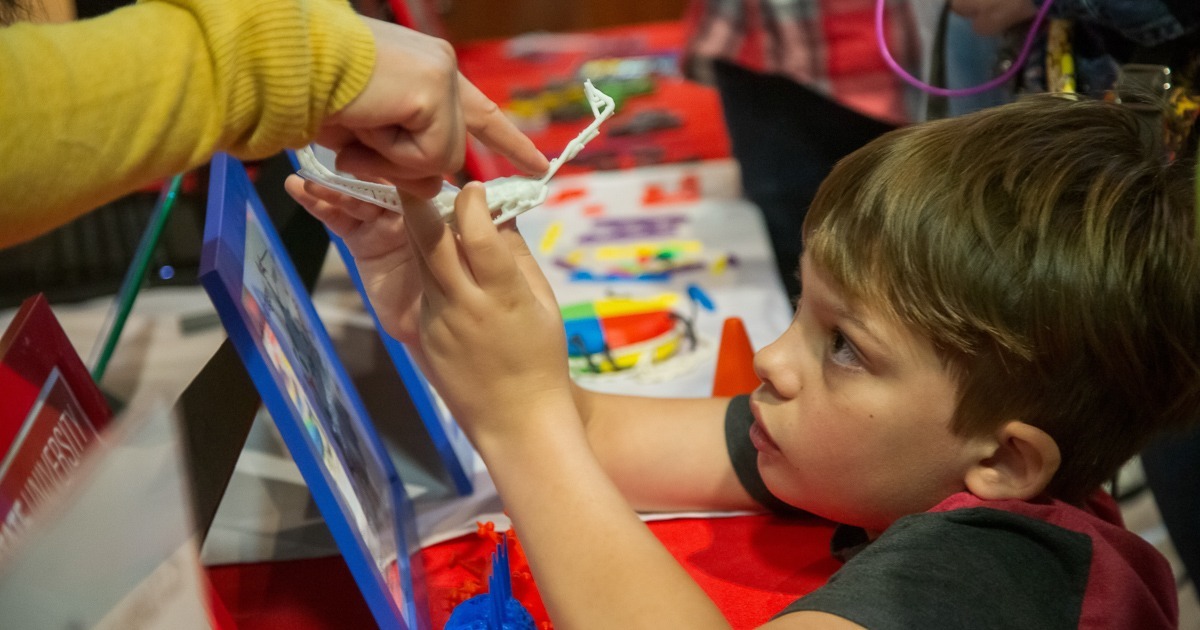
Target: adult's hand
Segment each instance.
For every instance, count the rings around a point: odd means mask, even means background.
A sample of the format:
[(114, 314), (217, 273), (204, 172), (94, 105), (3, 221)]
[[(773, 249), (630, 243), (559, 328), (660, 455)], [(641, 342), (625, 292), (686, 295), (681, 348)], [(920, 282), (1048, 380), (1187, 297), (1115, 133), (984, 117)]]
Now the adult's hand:
[(440, 192), (443, 175), (462, 168), (467, 132), (529, 174), (540, 174), (548, 168), (548, 160), (504, 115), (498, 107), (458, 72), (454, 51), (446, 41), (390, 23), (363, 17), (376, 39), (376, 62), (367, 87), (348, 105), (325, 121), (316, 141), (339, 152), (337, 167), (362, 178), (385, 179), (411, 195), (429, 198)]
[(1010, 27), (1032, 19), (1037, 13), (1039, 7), (1030, 0), (950, 0), (950, 9), (970, 21), (973, 29), (979, 35), (988, 36), (1000, 34)]

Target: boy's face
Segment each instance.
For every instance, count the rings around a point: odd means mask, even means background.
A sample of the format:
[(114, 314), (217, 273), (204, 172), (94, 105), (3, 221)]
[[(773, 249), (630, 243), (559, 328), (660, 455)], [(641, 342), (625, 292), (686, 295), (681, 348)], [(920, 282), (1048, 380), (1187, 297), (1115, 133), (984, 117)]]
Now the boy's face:
[(763, 383), (750, 398), (756, 421), (751, 430), (763, 479), (772, 492), (784, 501), (830, 519), (879, 531), (903, 515), (925, 511), (951, 494), (964, 489), (965, 473), (985, 455), (984, 442), (955, 436), (950, 427), (957, 400), (957, 383), (935, 352), (931, 342), (871, 305), (851, 304), (837, 287), (803, 255), (801, 263), (803, 293), (793, 322), (780, 338), (756, 354), (754, 366)]

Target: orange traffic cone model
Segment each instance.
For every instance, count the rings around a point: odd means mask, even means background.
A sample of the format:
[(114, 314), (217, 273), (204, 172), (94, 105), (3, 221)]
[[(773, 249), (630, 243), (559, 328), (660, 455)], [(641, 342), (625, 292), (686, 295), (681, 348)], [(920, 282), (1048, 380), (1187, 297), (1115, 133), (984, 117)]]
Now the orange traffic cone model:
[(753, 369), (754, 350), (741, 319), (736, 317), (729, 317), (724, 322), (718, 353), (713, 386), (713, 397), (733, 396), (749, 393), (759, 386), (760, 382)]

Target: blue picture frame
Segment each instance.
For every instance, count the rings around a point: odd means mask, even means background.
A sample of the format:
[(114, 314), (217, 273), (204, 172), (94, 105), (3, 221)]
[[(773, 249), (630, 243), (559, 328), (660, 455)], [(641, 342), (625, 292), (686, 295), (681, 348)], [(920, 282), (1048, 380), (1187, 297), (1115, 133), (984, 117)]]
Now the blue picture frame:
[(309, 296), (242, 163), (226, 154), (218, 154), (213, 158), (199, 277), (300, 471), (379, 628), (404, 630), (429, 628), (429, 620), (423, 573), (419, 558), (414, 510), (400, 479), (385, 450)]

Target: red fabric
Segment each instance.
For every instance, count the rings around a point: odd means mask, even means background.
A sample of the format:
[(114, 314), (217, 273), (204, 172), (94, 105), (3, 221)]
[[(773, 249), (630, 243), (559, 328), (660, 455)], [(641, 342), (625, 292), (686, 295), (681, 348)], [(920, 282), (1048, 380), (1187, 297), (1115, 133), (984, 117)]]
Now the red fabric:
[(314, 559), (250, 563), (209, 567), (208, 573), (215, 592), (239, 630), (302, 630), (368, 628), (376, 627), (374, 620), (341, 556)]
[(824, 584), (841, 565), (830, 555), (829, 544), (834, 524), (815, 518), (791, 520), (767, 515), (755, 515), (720, 519), (688, 519), (650, 523), (651, 530), (717, 604), (734, 628), (750, 628), (759, 626), (792, 601)]
[(237, 630), (237, 625), (221, 598), (216, 592), (211, 582), (206, 579), (207, 603), (209, 607), (209, 619), (211, 627), (215, 630)]
[[(720, 59), (759, 73), (782, 75), (823, 94), (834, 101), (872, 117), (898, 124), (906, 123), (905, 84), (886, 64), (878, 47), (874, 14), (875, 0), (705, 0), (692, 2), (686, 20), (690, 33), (686, 47), (687, 56), (699, 59)], [(883, 28), (889, 51), (900, 64), (911, 71), (916, 68), (920, 54), (916, 28), (909, 0), (887, 0)]]
[[(628, 98), (577, 159), (564, 165), (560, 173), (582, 172), (589, 169), (583, 165), (588, 156), (611, 155), (610, 168), (628, 168), (647, 160), (660, 163), (724, 158), (730, 155), (728, 138), (724, 128), (719, 99), (715, 89), (677, 76), (658, 76), (652, 93)], [(684, 43), (684, 25), (680, 22), (664, 22), (597, 30), (578, 34), (575, 50), (562, 49), (554, 53), (518, 56), (509, 55), (510, 42), (499, 40), (472, 42), (456, 46), (459, 68), (483, 93), (503, 107), (509, 102), (515, 91), (536, 91), (556, 82), (583, 81), (575, 73), (585, 61), (599, 57), (678, 54)], [(610, 136), (605, 131), (645, 110), (665, 109), (682, 119), (682, 126), (640, 135)], [(575, 121), (550, 123), (545, 129), (526, 132), (537, 147), (551, 157), (555, 157), (592, 119), (590, 115)], [(481, 152), (479, 158), (493, 175), (510, 175), (516, 172), (504, 159), (491, 160)], [(620, 46), (621, 52), (610, 50)]]
[[(762, 624), (792, 601), (822, 585), (840, 565), (828, 552), (833, 525), (818, 519), (783, 519), (765, 514), (727, 518), (673, 520), (649, 523), (649, 527), (720, 608), (734, 628), (751, 628)], [(214, 588), (240, 630), (314, 630), (373, 627), (374, 622), (340, 556), (308, 560), (227, 565), (208, 569)], [(430, 617), (434, 628), (442, 629), (454, 604), (486, 589), (487, 568), (495, 543), (486, 529), (421, 550), (428, 588)], [(550, 628), (542, 603), (518, 553), (512, 554), (514, 596), (524, 603), (542, 628)]]

